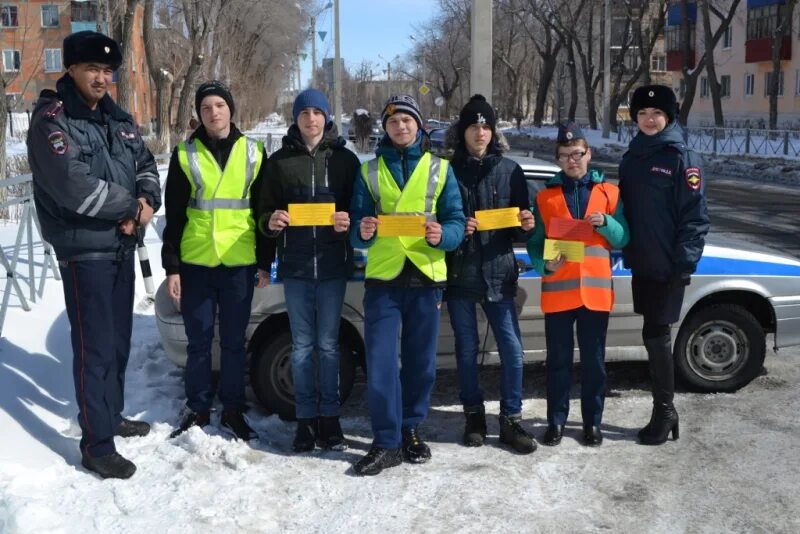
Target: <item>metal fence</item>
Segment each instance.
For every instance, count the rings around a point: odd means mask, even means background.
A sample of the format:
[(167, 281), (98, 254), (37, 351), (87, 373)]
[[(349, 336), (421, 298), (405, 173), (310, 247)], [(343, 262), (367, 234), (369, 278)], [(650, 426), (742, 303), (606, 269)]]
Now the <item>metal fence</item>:
[[(8, 198), (0, 204), (0, 210), (16, 206), (21, 207), (18, 228), (14, 245), (9, 248), (5, 246), (0, 247), (0, 261), (6, 272), (6, 282), (0, 309), (0, 333), (2, 333), (3, 324), (12, 295), (16, 298), (24, 311), (31, 311), (30, 303), (42, 297), (49, 270), (52, 270), (54, 279), (61, 280), (58, 267), (49, 244), (40, 239), (36, 239), (33, 230), (34, 225), (40, 237), (41, 229), (35, 210), (31, 186), (28, 185), (26, 193)], [(0, 186), (7, 194), (15, 186), (23, 184), (31, 184), (32, 178), (30, 174), (24, 174), (0, 181)], [(39, 240), (43, 248), (43, 262), (38, 281), (36, 279), (34, 255), (34, 245)], [(20, 281), (27, 283), (29, 289), (27, 298)], [(21, 259), (27, 264), (27, 268), (17, 269)]]
[(278, 134), (249, 131), (247, 132), (243, 132), (244, 135), (251, 138), (263, 141), (268, 155), (269, 155), (281, 148), (283, 135), (279, 134)]
[[(684, 127), (686, 134), (687, 145), (692, 149), (698, 152), (711, 154), (750, 155), (788, 157), (800, 157), (800, 131), (792, 130), (773, 130), (742, 128), (722, 128), (704, 127), (690, 128)], [(617, 140), (621, 143), (628, 143), (638, 131), (637, 127), (631, 124), (619, 125), (617, 133)]]

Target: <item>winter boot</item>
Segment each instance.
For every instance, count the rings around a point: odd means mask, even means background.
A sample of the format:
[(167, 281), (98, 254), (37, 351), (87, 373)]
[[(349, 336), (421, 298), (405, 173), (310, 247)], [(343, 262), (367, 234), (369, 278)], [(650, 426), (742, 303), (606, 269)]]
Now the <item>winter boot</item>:
[(317, 444), (320, 448), (338, 451), (342, 451), (347, 449), (347, 447), (340, 424), (338, 416), (321, 416), (319, 419), (319, 434), (317, 437)]
[(308, 452), (314, 450), (316, 441), (318, 434), (318, 418), (298, 418), (296, 432), (293, 444), (293, 450), (296, 452)]
[(238, 410), (224, 410), (221, 415), (220, 424), (222, 429), (236, 438), (245, 441), (249, 441), (258, 437), (255, 431), (249, 425), (245, 419), (242, 411)]
[(112, 478), (126, 479), (131, 477), (136, 471), (136, 466), (118, 453), (116, 452), (98, 457), (91, 457), (83, 454), (81, 463), (86, 469), (96, 473), (103, 479)]
[(534, 452), (537, 447), (536, 443), (533, 438), (521, 425), (522, 416), (508, 416), (500, 415), (500, 432), (499, 439), (501, 443), (508, 445), (521, 454), (529, 454)]
[(355, 474), (363, 476), (371, 476), (379, 474), (382, 470), (400, 465), (403, 460), (403, 455), (400, 449), (386, 449), (373, 446), (363, 458), (353, 466)]
[(210, 416), (209, 412), (204, 412), (198, 413), (191, 411), (187, 411), (182, 418), (177, 429), (172, 432), (169, 437), (174, 438), (183, 433), (192, 427), (197, 426), (202, 428), (210, 424)]
[(671, 344), (671, 336), (667, 335), (644, 339), (644, 343), (648, 353), (650, 371), (652, 386), (653, 408), (650, 421), (638, 434), (640, 444), (655, 445), (664, 443), (671, 431), (674, 439), (678, 439), (679, 434), (678, 423), (678, 414), (673, 405), (674, 393), (674, 363)]
[(114, 435), (124, 438), (146, 436), (150, 431), (150, 425), (146, 422), (122, 418), (120, 423), (115, 430)]
[(603, 441), (603, 435), (601, 429), (599, 425), (584, 425), (583, 430), (583, 443), (585, 446), (596, 447), (601, 445)]
[(653, 409), (650, 422), (638, 433), (639, 442), (643, 445), (659, 445), (665, 443), (671, 431), (673, 440), (679, 439), (679, 416), (672, 402), (669, 403), (654, 403)]
[(564, 425), (560, 425), (550, 424), (547, 429), (544, 435), (543, 440), (543, 444), (547, 446), (555, 446), (559, 445), (563, 437)]
[(484, 406), (481, 405), (473, 408), (465, 408), (465, 428), (463, 438), (464, 445), (470, 447), (479, 447), (483, 445), (487, 433), (487, 429)]
[(405, 461), (412, 463), (425, 463), (431, 459), (431, 452), (429, 446), (419, 437), (417, 428), (402, 429), (402, 435), (403, 445), (402, 450)]

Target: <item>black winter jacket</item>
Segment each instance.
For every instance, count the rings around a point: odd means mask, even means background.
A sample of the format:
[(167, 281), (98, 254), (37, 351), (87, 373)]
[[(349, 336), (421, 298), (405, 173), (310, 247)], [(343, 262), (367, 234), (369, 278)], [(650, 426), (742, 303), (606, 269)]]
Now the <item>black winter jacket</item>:
[(57, 91), (43, 90), (33, 113), (27, 139), (28, 155), (33, 177), (34, 198), (44, 239), (53, 245), (59, 260), (109, 259), (118, 260), (132, 253), (137, 238), (122, 234), (118, 226), (122, 220), (136, 217), (138, 210), (137, 197), (143, 197), (157, 211), (161, 205), (161, 192), (159, 178), (154, 158), (142, 139), (132, 117), (105, 95), (94, 110), (90, 109), (80, 95), (71, 77), (66, 73), (57, 83)]
[(637, 276), (645, 279), (688, 283), (689, 275), (694, 272), (702, 254), (706, 235), (710, 227), (704, 191), (704, 179), (699, 156), (686, 146), (681, 127), (674, 121), (656, 135), (649, 136), (639, 132), (632, 141), (619, 167), (619, 187), (624, 207), (624, 214), (630, 228), (630, 242), (623, 250), (625, 265)]
[(344, 139), (338, 136), (335, 125), (329, 122), (319, 146), (312, 153), (306, 148), (297, 124), (292, 125), (283, 139), (283, 147), (272, 154), (267, 162), (265, 180), (257, 206), (257, 220), (260, 231), (277, 240), (278, 275), (282, 278), (292, 278), (320, 280), (349, 277), (353, 267), (353, 250), (348, 238), (348, 232), (335, 232), (332, 226), (294, 227), (290, 225), (279, 233), (268, 230), (268, 221), (273, 212), (278, 209), (286, 210), (289, 203), (335, 203), (337, 211), (349, 211), (353, 190), (353, 183), (360, 165), (359, 160), (353, 152), (346, 148)]
[[(515, 242), (525, 243), (532, 232), (524, 232), (518, 228), (476, 232), (465, 238), (459, 248), (447, 254), (447, 267), (448, 277), (446, 298), (467, 298), (479, 301), (497, 302), (506, 297), (515, 297), (517, 288), (518, 271), (513, 248)], [(517, 207), (521, 210), (530, 210), (531, 204), (523, 171), (516, 162), (502, 156), (501, 146), (495, 141), (482, 159), (477, 159), (468, 155), (463, 145), (457, 147), (451, 163), (461, 192), (465, 215), (473, 218), (476, 210)]]
[[(183, 232), (187, 223), (186, 209), (191, 197), (190, 178), (186, 176), (180, 165), (176, 146), (173, 150), (170, 161), (165, 190), (165, 215), (166, 223), (162, 238), (162, 264), (167, 275), (179, 273), (181, 253), (180, 248)], [(202, 124), (190, 135), (189, 139), (199, 139), (211, 152), (221, 169), (224, 169), (233, 146), (243, 135), (232, 122), (229, 136), (224, 139), (211, 139)], [(274, 242), (265, 238), (257, 231), (256, 236), (256, 263), (258, 268), (268, 272), (275, 255)], [(261, 167), (250, 188), (250, 204), (255, 219), (255, 207), (264, 179), (267, 156), (264, 151)]]

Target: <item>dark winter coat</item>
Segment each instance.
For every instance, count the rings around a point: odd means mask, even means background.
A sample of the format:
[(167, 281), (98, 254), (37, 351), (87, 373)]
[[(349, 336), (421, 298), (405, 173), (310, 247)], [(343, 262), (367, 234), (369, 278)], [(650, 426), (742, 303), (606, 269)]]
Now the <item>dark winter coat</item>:
[(155, 160), (140, 135), (132, 117), (105, 95), (94, 110), (90, 109), (81, 97), (71, 77), (66, 73), (57, 83), (57, 92), (50, 90), (42, 91), (33, 114), (27, 140), (29, 161), (32, 170), (34, 198), (44, 238), (54, 247), (58, 259), (63, 261), (91, 259), (121, 259), (133, 251), (137, 238), (122, 234), (118, 226), (122, 220), (136, 218), (138, 211), (137, 198), (142, 197), (157, 211), (161, 203), (161, 191)]
[[(167, 275), (179, 274), (181, 253), (180, 249), (183, 232), (188, 221), (186, 212), (191, 196), (190, 178), (186, 176), (180, 165), (177, 146), (173, 150), (170, 161), (165, 190), (165, 207), (166, 223), (162, 237), (162, 264)], [(199, 139), (214, 157), (221, 169), (224, 169), (233, 146), (243, 135), (233, 123), (227, 139), (212, 139), (201, 124), (188, 139)], [(267, 271), (275, 256), (274, 242), (256, 234), (256, 263), (258, 268)], [(267, 157), (265, 151), (259, 172), (251, 184), (250, 193), (250, 203), (253, 210), (264, 182), (265, 169)]]
[(359, 161), (354, 153), (345, 147), (345, 140), (339, 137), (334, 123), (328, 123), (320, 145), (311, 152), (307, 149), (297, 125), (292, 125), (283, 139), (283, 147), (270, 156), (266, 166), (266, 181), (261, 193), (257, 207), (258, 228), (266, 235), (277, 240), (278, 275), (283, 278), (315, 279), (319, 280), (350, 277), (353, 265), (353, 251), (346, 232), (336, 232), (333, 226), (295, 227), (290, 225), (280, 232), (273, 232), (268, 229), (268, 221), (273, 212), (278, 209), (287, 210), (289, 203), (335, 203), (337, 211), (348, 211), (353, 193), (353, 182), (359, 168)]
[(624, 206), (624, 213), (630, 228), (630, 242), (623, 250), (625, 265), (632, 270), (633, 275), (649, 280), (687, 283), (701, 257), (709, 225), (700, 157), (686, 146), (681, 126), (674, 122), (656, 135), (649, 136), (639, 132), (632, 141), (619, 167), (619, 186)]
[[(467, 298), (477, 301), (497, 302), (506, 297), (515, 297), (517, 288), (518, 271), (513, 248), (514, 243), (525, 243), (532, 231), (524, 232), (518, 227), (487, 231), (477, 231), (465, 238), (456, 250), (447, 254), (448, 274), (446, 298)], [(521, 210), (531, 210), (531, 203), (523, 171), (518, 164), (502, 155), (507, 146), (504, 139), (495, 134), (484, 158), (478, 159), (469, 155), (462, 139), (457, 142), (451, 164), (461, 192), (465, 216), (473, 218), (476, 210), (517, 207)]]

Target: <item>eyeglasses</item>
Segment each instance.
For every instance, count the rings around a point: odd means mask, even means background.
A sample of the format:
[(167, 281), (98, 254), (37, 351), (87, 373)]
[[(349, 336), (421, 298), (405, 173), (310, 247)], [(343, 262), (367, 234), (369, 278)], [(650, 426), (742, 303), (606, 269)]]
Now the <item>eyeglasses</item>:
[(570, 160), (573, 162), (578, 162), (588, 153), (585, 151), (580, 151), (578, 152), (573, 152), (568, 154), (560, 153), (557, 156), (557, 160), (562, 162), (566, 162)]

